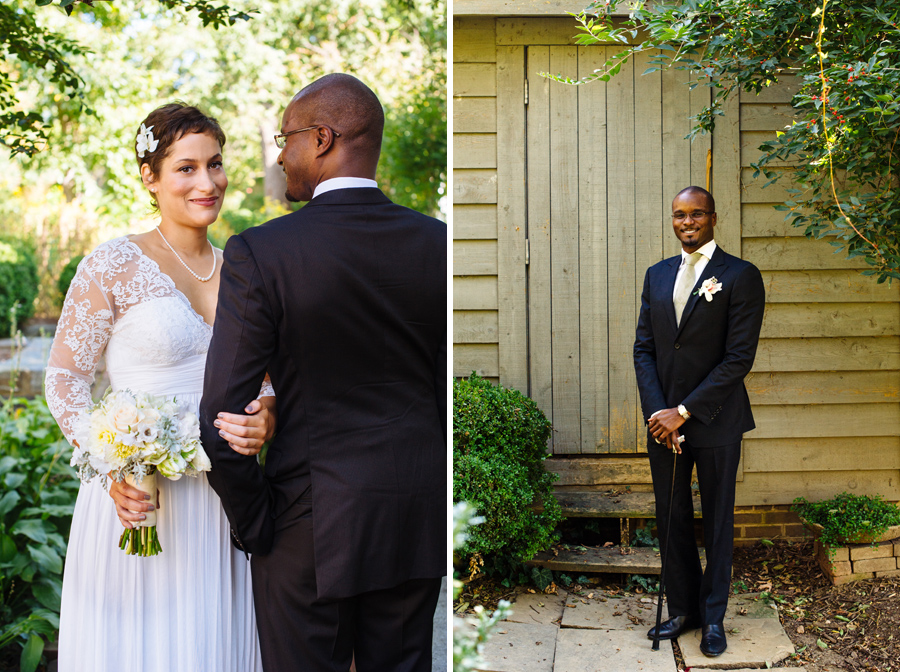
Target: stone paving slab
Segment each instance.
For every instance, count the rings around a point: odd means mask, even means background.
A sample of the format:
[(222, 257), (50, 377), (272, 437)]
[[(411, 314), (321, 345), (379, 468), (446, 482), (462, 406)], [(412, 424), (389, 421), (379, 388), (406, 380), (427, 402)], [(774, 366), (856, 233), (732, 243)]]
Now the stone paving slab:
[[(626, 597), (608, 595), (602, 591), (596, 591), (593, 598), (569, 595), (561, 624), (563, 628), (611, 629), (615, 630), (639, 629), (644, 632), (655, 624), (657, 606), (654, 598), (632, 596)], [(668, 619), (666, 604), (663, 608), (663, 620)]]
[(730, 597), (725, 618), (769, 618), (778, 619), (778, 613), (772, 602), (759, 600), (759, 593), (743, 594)]
[(497, 625), (485, 646), (483, 657), (486, 662), (485, 666), (477, 668), (482, 672), (552, 672), (559, 628), (555, 625), (527, 624), (504, 621)]
[(777, 618), (749, 618), (739, 616), (725, 619), (724, 626), (729, 647), (722, 655), (712, 658), (706, 656), (700, 651), (701, 629), (692, 630), (678, 638), (686, 666), (692, 668), (721, 669), (734, 669), (740, 667), (766, 667), (766, 663), (776, 663), (790, 656), (794, 651), (794, 647)]
[(568, 593), (560, 589), (557, 594), (531, 593), (522, 590), (517, 596), (512, 606), (512, 613), (506, 620), (512, 622), (550, 625), (557, 624), (562, 616)]
[(643, 630), (617, 630), (605, 631), (562, 628), (559, 633), (553, 672), (677, 672), (671, 640), (660, 642), (660, 650), (652, 651), (652, 644)]

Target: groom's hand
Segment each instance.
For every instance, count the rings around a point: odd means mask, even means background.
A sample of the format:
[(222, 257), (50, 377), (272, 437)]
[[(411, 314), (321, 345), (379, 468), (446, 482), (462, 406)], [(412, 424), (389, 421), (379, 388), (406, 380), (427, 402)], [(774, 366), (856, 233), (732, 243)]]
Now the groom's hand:
[(251, 402), (245, 409), (248, 415), (234, 414), (222, 412), (217, 414), (217, 420), (213, 423), (219, 430), (219, 434), (228, 441), (230, 447), (237, 452), (244, 455), (251, 456), (258, 454), (265, 443), (274, 435), (276, 415), (274, 407), (275, 397), (262, 397)]
[(666, 440), (667, 436), (675, 432), (684, 424), (685, 420), (679, 413), (677, 408), (670, 408), (661, 410), (653, 414), (648, 422), (648, 428), (652, 436), (663, 444)]

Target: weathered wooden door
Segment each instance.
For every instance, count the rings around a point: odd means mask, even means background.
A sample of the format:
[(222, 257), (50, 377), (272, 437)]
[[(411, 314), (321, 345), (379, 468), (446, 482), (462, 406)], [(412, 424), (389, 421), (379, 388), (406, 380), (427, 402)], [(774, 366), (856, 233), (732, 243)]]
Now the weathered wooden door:
[(527, 312), (529, 393), (553, 422), (553, 453), (633, 453), (647, 450), (633, 366), (632, 349), (644, 275), (648, 266), (679, 251), (669, 218), (671, 198), (682, 188), (692, 184), (706, 186), (709, 136), (687, 141), (692, 116), (710, 101), (710, 90), (701, 84), (690, 91), (683, 71), (642, 74), (649, 66), (650, 54), (640, 54), (611, 79), (580, 86), (561, 85), (540, 76), (541, 71), (584, 77), (602, 66), (615, 47), (529, 46), (525, 49), (527, 224)]

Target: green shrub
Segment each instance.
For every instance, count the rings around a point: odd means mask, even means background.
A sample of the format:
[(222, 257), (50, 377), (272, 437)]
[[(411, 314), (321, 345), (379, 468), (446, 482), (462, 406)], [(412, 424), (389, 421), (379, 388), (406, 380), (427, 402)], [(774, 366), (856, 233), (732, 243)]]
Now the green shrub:
[(62, 307), (70, 285), (77, 271), (78, 264), (84, 259), (84, 255), (79, 255), (69, 260), (61, 272), (57, 282), (57, 293), (56, 302), (57, 306)]
[(19, 324), (34, 314), (34, 301), (38, 292), (38, 270), (33, 249), (23, 241), (13, 238), (1, 238), (0, 243), (0, 338), (9, 335), (12, 323), (11, 312), (15, 309), (15, 321)]
[(32, 399), (12, 399), (0, 404), (0, 649), (13, 644), (22, 648), (20, 669), (24, 672), (36, 669), (46, 642), (54, 639), (58, 629), (63, 563), (79, 482), (69, 462), (71, 449), (50, 413), (43, 397)]
[(466, 554), (479, 553), (484, 556), (486, 574), (507, 574), (553, 543), (555, 526), (562, 517), (551, 487), (557, 476), (544, 470), (543, 461), (547, 456), (546, 447), (551, 425), (534, 402), (515, 390), (495, 386), (473, 373), (469, 380), (454, 380), (454, 421), (453, 426), (454, 502), (469, 501), (485, 521), (470, 530), (470, 536), (461, 549)]
[(893, 504), (884, 502), (880, 495), (870, 496), (849, 494), (844, 492), (831, 499), (812, 503), (801, 497), (795, 499), (791, 508), (802, 518), (811, 524), (821, 525), (823, 529), (819, 538), (822, 543), (830, 547), (833, 556), (835, 548), (851, 543), (861, 543), (868, 537), (876, 538), (892, 526), (900, 525), (900, 508)]

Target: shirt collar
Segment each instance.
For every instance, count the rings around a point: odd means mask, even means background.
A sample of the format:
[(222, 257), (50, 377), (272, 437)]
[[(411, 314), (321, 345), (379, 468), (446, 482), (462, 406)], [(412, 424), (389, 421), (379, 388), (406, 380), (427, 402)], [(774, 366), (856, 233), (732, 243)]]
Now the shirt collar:
[(328, 179), (318, 184), (314, 191), (313, 198), (329, 191), (338, 189), (355, 188), (378, 188), (377, 182), (371, 179), (356, 177), (337, 177)]
[[(710, 240), (695, 252), (698, 252), (708, 260), (711, 260), (717, 246), (714, 240)], [(681, 250), (682, 262), (683, 265), (689, 255), (683, 249)]]

